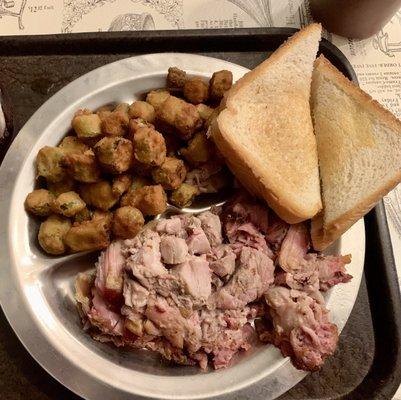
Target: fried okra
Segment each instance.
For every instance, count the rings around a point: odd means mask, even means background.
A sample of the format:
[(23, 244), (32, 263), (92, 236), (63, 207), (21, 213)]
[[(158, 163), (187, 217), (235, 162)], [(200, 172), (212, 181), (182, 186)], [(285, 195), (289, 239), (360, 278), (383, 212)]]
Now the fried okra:
[(119, 199), (120, 195), (113, 193), (112, 186), (109, 181), (103, 180), (95, 183), (81, 184), (79, 188), (79, 193), (81, 197), (86, 204), (97, 208), (105, 211), (109, 209), (115, 205)]
[(173, 157), (166, 157), (164, 163), (160, 166), (152, 170), (152, 176), (155, 183), (161, 184), (164, 189), (171, 190), (178, 188), (185, 178), (186, 174), (186, 169), (183, 161), (177, 158)]
[(202, 120), (207, 121), (213, 113), (214, 109), (204, 104), (197, 104), (196, 107), (200, 116)]
[(115, 108), (115, 106), (114, 105), (109, 103), (109, 104), (104, 105), (96, 109), (96, 114), (106, 111), (112, 112)]
[(129, 106), (128, 113), (129, 117), (133, 119), (137, 118), (141, 118), (141, 119), (150, 123), (153, 123), (155, 119), (155, 111), (154, 107), (150, 104), (144, 101), (134, 101), (130, 107)]
[(206, 102), (208, 98), (209, 94), (209, 85), (200, 78), (196, 77), (192, 78), (186, 80), (184, 84), (183, 91), (184, 96), (186, 100), (193, 104), (198, 104)]
[(67, 174), (65, 166), (65, 152), (61, 148), (55, 147), (46, 146), (39, 150), (36, 158), (37, 176), (41, 176), (45, 178), (49, 182), (58, 182), (64, 179)]
[(127, 139), (119, 137), (105, 137), (98, 142), (94, 147), (95, 154), (100, 165), (104, 171), (115, 174), (119, 174), (126, 171), (131, 167), (133, 155), (133, 145), (131, 141)]
[(67, 175), (64, 179), (58, 182), (47, 182), (47, 187), (50, 192), (56, 197), (63, 193), (71, 191), (74, 191), (76, 184), (75, 180), (71, 177)]
[(71, 191), (69, 192), (63, 193), (58, 196), (52, 204), (52, 209), (54, 213), (60, 214), (66, 217), (71, 217), (84, 209), (86, 205), (85, 203), (75, 191)]
[(114, 111), (101, 120), (101, 129), (103, 134), (107, 136), (123, 136), (127, 133), (129, 122), (129, 118), (127, 113), (123, 111)]
[(152, 184), (151, 180), (147, 177), (141, 176), (134, 176), (133, 179), (130, 189), (134, 190), (140, 188), (144, 186), (148, 186)]
[(144, 186), (140, 188), (136, 189), (130, 189), (122, 198), (120, 204), (122, 206), (131, 206), (137, 208), (141, 211), (144, 216), (152, 215), (156, 215), (162, 213), (166, 210), (167, 206), (167, 199), (166, 194), (164, 190), (161, 185), (151, 185), (149, 186)]
[[(210, 99), (214, 105), (232, 85), (232, 74), (228, 71), (217, 71), (207, 83), (198, 77), (188, 77), (186, 72), (176, 67), (171, 67), (168, 71), (166, 89), (151, 90), (146, 97), (146, 101), (135, 101), (131, 103), (109, 104), (94, 111), (83, 109), (76, 111), (71, 123), (76, 135), (65, 137), (57, 147), (45, 147), (39, 151), (37, 158), (37, 176), (45, 177), (48, 190), (43, 189), (35, 190), (26, 197), (25, 206), (28, 212), (47, 218), (40, 228), (39, 239), (41, 246), (51, 254), (61, 254), (68, 250), (75, 252), (105, 248), (110, 242), (110, 232), (117, 238), (124, 239), (134, 237), (145, 223), (144, 216), (153, 216), (163, 213), (167, 207), (167, 189), (171, 203), (178, 207), (188, 207), (198, 193), (219, 191), (227, 182), (225, 172), (213, 166), (218, 158), (218, 152), (206, 136), (205, 130), (218, 113), (218, 108), (214, 109), (203, 103)], [(73, 226), (65, 216), (72, 219)]]
[(132, 176), (128, 174), (122, 174), (113, 178), (112, 185), (112, 193), (117, 196), (120, 196), (126, 192), (131, 187), (132, 183)]
[(67, 166), (68, 172), (74, 179), (80, 182), (90, 183), (97, 182), (100, 178), (100, 169), (96, 159), (95, 155), (92, 150), (88, 150), (83, 153), (73, 153), (65, 155), (65, 165)]
[(102, 135), (101, 124), (101, 120), (99, 115), (91, 113), (87, 114), (81, 114), (75, 115), (72, 121), (72, 126), (77, 135), (79, 139), (86, 143), (93, 143), (100, 139)]
[(233, 76), (231, 71), (226, 70), (222, 70), (217, 72), (213, 73), (212, 77), (209, 83), (209, 91), (210, 99), (214, 101), (220, 101), (224, 95), (225, 92), (231, 88), (233, 80)]
[(102, 122), (107, 116), (108, 116), (112, 113), (113, 109), (114, 108), (110, 105), (105, 105), (107, 106), (100, 107), (100, 108), (96, 110), (96, 113), (99, 117)]
[(71, 223), (69, 219), (56, 215), (50, 215), (45, 221), (41, 223), (39, 230), (38, 239), (39, 243), (43, 250), (50, 254), (57, 255), (65, 253), (66, 247), (64, 241), (65, 237), (67, 233), (71, 227)]
[(130, 105), (127, 103), (119, 103), (114, 109), (114, 111), (119, 111), (125, 113), (129, 116), (128, 113)]
[(183, 142), (177, 135), (173, 134), (164, 134), (163, 136), (165, 140), (166, 146), (167, 155), (172, 157), (176, 156), (180, 148), (183, 144)]
[(195, 197), (198, 193), (198, 190), (196, 186), (186, 183), (182, 183), (178, 188), (171, 193), (170, 198), (171, 203), (176, 206), (180, 208), (187, 207), (191, 205)]
[(92, 217), (92, 220), (95, 221), (101, 222), (104, 226), (106, 230), (110, 230), (111, 228), (113, 216), (113, 213), (109, 211), (95, 210)]
[(141, 128), (149, 128), (154, 129), (154, 125), (146, 121), (141, 118), (137, 118), (135, 119), (131, 119), (129, 123), (128, 134), (127, 132), (126, 138), (132, 141), (133, 143), (135, 133)]
[(73, 219), (74, 223), (81, 223), (92, 219), (92, 212), (86, 207), (74, 215)]
[(123, 239), (127, 239), (132, 238), (140, 231), (144, 224), (144, 219), (141, 211), (134, 207), (130, 206), (125, 206), (117, 209), (114, 213), (112, 225), (112, 231), (115, 236)]
[(33, 191), (27, 195), (25, 202), (25, 207), (27, 211), (33, 214), (44, 217), (45, 216), (49, 216), (51, 213), (51, 208), (55, 198), (53, 194), (47, 190), (43, 189), (39, 189)]
[(214, 146), (212, 142), (206, 138), (206, 135), (202, 132), (197, 132), (194, 136), (188, 143), (188, 147), (180, 149), (180, 152), (187, 162), (193, 166), (196, 166), (200, 164), (205, 163), (211, 159), (213, 155)]
[(156, 114), (159, 121), (164, 124), (172, 130), (177, 132), (181, 139), (187, 140), (192, 136), (194, 132), (202, 126), (202, 121), (195, 106), (183, 100), (173, 96), (169, 96), (163, 103), (161, 106), (156, 109)]
[(71, 153), (83, 153), (88, 150), (89, 150), (89, 147), (81, 141), (75, 136), (66, 136), (59, 145), (58, 147), (62, 149), (63, 149), (66, 154)]
[(170, 94), (167, 90), (161, 89), (163, 90), (155, 90), (151, 91), (147, 94), (146, 101), (147, 103), (151, 104), (154, 108), (156, 110), (169, 98)]
[(81, 222), (83, 223), (76, 223), (69, 229), (64, 238), (65, 245), (73, 252), (99, 250), (107, 247), (110, 243), (110, 235), (108, 227), (103, 219), (98, 219), (92, 218), (92, 220)]
[(134, 152), (135, 159), (141, 163), (146, 164), (152, 166), (157, 166), (161, 165), (164, 161), (166, 156), (166, 146), (165, 141), (162, 135), (157, 131), (151, 128), (144, 127), (137, 130), (133, 138)]
[(152, 165), (148, 164), (146, 164), (139, 162), (134, 156), (133, 160), (132, 169), (135, 174), (144, 177), (151, 177), (151, 172), (153, 168)]
[(186, 72), (176, 67), (170, 67), (168, 70), (167, 78), (166, 79), (167, 87), (173, 88), (176, 89), (182, 89), (186, 80)]

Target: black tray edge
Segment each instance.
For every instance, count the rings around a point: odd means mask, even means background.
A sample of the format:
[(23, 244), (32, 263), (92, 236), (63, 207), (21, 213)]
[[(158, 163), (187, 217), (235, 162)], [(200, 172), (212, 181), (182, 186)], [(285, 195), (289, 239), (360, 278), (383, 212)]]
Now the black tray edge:
[[(382, 200), (374, 209), (365, 216), (366, 242), (365, 265), (365, 273), (375, 338), (375, 353), (372, 367), (364, 379), (347, 398), (354, 399), (381, 399), (386, 400), (391, 399), (400, 385), (401, 379), (401, 352), (400, 348), (401, 338), (400, 328), (401, 324), (401, 301), (399, 285), (391, 241), (390, 233), (388, 227), (384, 204)], [(377, 339), (381, 337), (386, 337), (385, 341)], [(383, 299), (383, 293), (387, 293), (387, 297)], [(381, 264), (385, 268), (378, 268)]]
[(31, 35), (11, 36), (0, 36), (0, 55), (6, 55), (83, 54), (126, 53), (138, 51), (138, 44), (145, 49), (147, 53), (165, 51), (177, 51), (177, 47), (191, 47), (193, 51), (204, 51), (221, 50), (222, 46), (235, 40), (236, 44), (236, 50), (251, 51), (256, 49), (261, 50), (261, 42), (266, 41), (266, 35), (269, 36), (269, 47), (277, 47), (282, 43), (284, 34), (288, 36), (299, 30), (295, 28), (279, 27), (268, 27), (264, 28), (209, 29), (158, 30), (148, 31), (97, 32), (62, 34)]
[[(235, 40), (235, 51), (261, 51), (267, 35), (269, 44), (266, 49), (279, 46), (283, 41), (283, 37), (292, 35), (299, 29), (284, 27), (267, 27), (261, 28), (213, 29), (164, 30), (144, 31), (98, 32), (62, 34), (0, 36), (0, 56), (44, 55), (83, 54), (108, 54), (138, 52), (138, 50), (148, 53), (161, 51), (166, 52), (182, 51), (186, 48), (191, 48), (191, 52), (197, 52), (219, 50), (223, 47), (231, 47)], [(339, 54), (342, 62), (346, 59), (339, 49), (323, 38), (322, 43), (328, 43), (332, 52)]]

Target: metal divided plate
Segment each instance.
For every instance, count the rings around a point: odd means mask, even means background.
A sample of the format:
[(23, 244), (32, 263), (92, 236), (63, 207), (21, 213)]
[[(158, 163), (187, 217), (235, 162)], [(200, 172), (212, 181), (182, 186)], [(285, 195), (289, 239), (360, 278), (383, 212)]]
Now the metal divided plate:
[[(110, 102), (131, 102), (150, 89), (164, 86), (167, 67), (176, 65), (191, 74), (208, 77), (216, 70), (231, 69), (235, 80), (241, 77), (248, 69), (225, 61), (196, 55), (168, 53), (148, 55), (124, 59), (97, 69), (72, 82), (49, 99), (31, 118), (17, 136), (2, 164), (0, 171), (0, 262), (0, 301), (7, 318), (19, 338), (31, 354), (49, 373), (74, 392), (88, 399), (108, 398), (119, 399), (145, 399), (204, 399), (219, 398), (242, 399), (249, 396), (254, 399), (273, 399), (289, 389), (302, 379), (307, 373), (295, 369), (288, 359), (284, 359), (275, 347), (262, 345), (240, 356), (233, 366), (225, 370), (204, 372), (192, 367), (176, 367), (162, 363), (158, 357), (146, 351), (127, 351), (93, 341), (81, 328), (73, 296), (73, 283), (76, 273), (92, 268), (96, 257), (92, 254), (80, 254), (61, 257), (50, 257), (39, 250), (36, 239), (37, 223), (25, 213), (23, 205), (25, 197), (34, 188), (35, 176), (34, 162), (38, 150), (45, 145), (56, 145), (68, 131), (72, 116), (79, 107), (93, 109)], [(331, 312), (331, 318), (341, 331), (349, 317), (359, 289), (364, 263), (365, 236), (363, 220), (359, 220), (331, 249), (331, 253), (352, 254), (352, 262), (348, 268), (353, 277), (352, 282), (333, 288), (326, 296), (327, 305)]]

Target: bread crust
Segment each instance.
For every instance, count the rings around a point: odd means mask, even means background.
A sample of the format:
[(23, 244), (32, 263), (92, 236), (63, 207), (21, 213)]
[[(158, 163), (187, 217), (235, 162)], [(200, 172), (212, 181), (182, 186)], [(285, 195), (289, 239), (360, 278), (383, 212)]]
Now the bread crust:
[[(236, 177), (250, 193), (254, 196), (265, 200), (272, 209), (276, 212), (278, 216), (289, 224), (293, 224), (301, 222), (310, 218), (311, 216), (303, 212), (302, 208), (292, 208), (286, 201), (286, 199), (278, 197), (258, 179), (242, 154), (225, 139), (219, 127), (217, 118), (215, 119), (210, 127), (213, 140), (225, 159), (227, 165)], [(314, 208), (314, 214), (318, 213), (321, 208), (320, 204)]]
[[(321, 210), (322, 204), (320, 199), (306, 210), (304, 205), (293, 202), (289, 202), (284, 196), (280, 197), (269, 187), (268, 182), (263, 182), (256, 172), (252, 168), (247, 161), (245, 155), (239, 151), (229, 140), (229, 133), (224, 130), (223, 124), (219, 123), (219, 116), (212, 123), (210, 129), (211, 136), (222, 154), (226, 160), (227, 164), (230, 169), (247, 190), (257, 197), (264, 199), (268, 204), (282, 219), (291, 224), (297, 223), (308, 219), (312, 217)], [(258, 75), (263, 73), (267, 69), (287, 52), (291, 50), (293, 41), (301, 41), (312, 34), (321, 32), (321, 24), (312, 24), (298, 32), (281, 45), (268, 59), (251, 71), (246, 74), (231, 88), (222, 101), (220, 108), (221, 113), (225, 110), (232, 112), (235, 107), (231, 107), (231, 103), (240, 89), (250, 84)], [(316, 153), (316, 164), (317, 162), (317, 149), (315, 149)]]
[[(348, 211), (329, 223), (324, 223), (324, 210), (312, 219), (311, 228), (311, 234), (313, 246), (315, 250), (320, 251), (324, 250), (343, 234), (356, 222), (370, 211), (381, 199), (385, 195), (401, 182), (401, 165), (400, 171), (388, 180), (379, 188), (375, 191), (367, 196), (352, 209)], [(315, 68), (319, 70), (321, 74), (327, 77), (349, 96), (359, 103), (364, 109), (368, 111), (384, 124), (401, 135), (401, 121), (396, 118), (393, 114), (382, 106), (370, 96), (350, 81), (325, 58), (322, 54), (315, 62)]]
[(291, 49), (292, 43), (295, 41), (302, 40), (307, 37), (311, 35), (314, 31), (320, 33), (322, 28), (320, 23), (313, 23), (299, 31), (289, 38), (275, 51), (271, 54), (269, 58), (259, 65), (252, 70), (245, 74), (230, 90), (228, 94), (224, 100), (224, 107), (230, 107), (230, 101), (237, 93), (243, 86), (247, 86), (257, 75), (267, 69), (278, 59)]
[(314, 249), (318, 251), (323, 251), (336, 240), (361, 218), (365, 215), (389, 192), (401, 182), (401, 171), (396, 176), (389, 181), (382, 187), (365, 198), (363, 202), (359, 203), (356, 207), (348, 211), (329, 224), (325, 225), (323, 221), (323, 214), (320, 213), (312, 219), (311, 226), (311, 236)]

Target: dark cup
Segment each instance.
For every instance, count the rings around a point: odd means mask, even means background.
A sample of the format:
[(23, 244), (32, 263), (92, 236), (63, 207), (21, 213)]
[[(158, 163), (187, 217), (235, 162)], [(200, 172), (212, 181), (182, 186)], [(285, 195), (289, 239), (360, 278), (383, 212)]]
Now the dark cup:
[(324, 28), (333, 33), (350, 38), (363, 39), (370, 37), (379, 31), (401, 7), (401, 0), (310, 0), (310, 6), (313, 17), (317, 22), (321, 22)]

